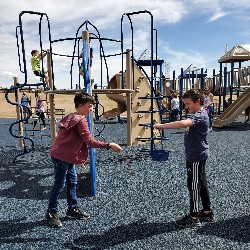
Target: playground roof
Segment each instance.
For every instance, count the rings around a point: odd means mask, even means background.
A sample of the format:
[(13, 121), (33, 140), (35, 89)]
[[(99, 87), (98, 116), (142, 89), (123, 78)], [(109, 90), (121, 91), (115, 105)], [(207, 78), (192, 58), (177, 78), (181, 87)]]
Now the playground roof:
[[(183, 71), (183, 78), (190, 78), (194, 77), (194, 78), (198, 77), (197, 78), (205, 77), (207, 76), (207, 72), (206, 69), (203, 73), (202, 75), (201, 73), (201, 69), (197, 68), (195, 65), (191, 64)], [(180, 78), (181, 76), (182, 75), (177, 76)]]
[(240, 45), (236, 45), (229, 51), (218, 60), (219, 63), (228, 63), (233, 61), (240, 62), (246, 61), (250, 60), (250, 51)]
[[(142, 66), (150, 66), (151, 64), (151, 50), (147, 49), (141, 54), (141, 55), (138, 59), (138, 63)], [(164, 60), (158, 56), (156, 57), (155, 53), (153, 53), (153, 65), (162, 65), (164, 62)]]

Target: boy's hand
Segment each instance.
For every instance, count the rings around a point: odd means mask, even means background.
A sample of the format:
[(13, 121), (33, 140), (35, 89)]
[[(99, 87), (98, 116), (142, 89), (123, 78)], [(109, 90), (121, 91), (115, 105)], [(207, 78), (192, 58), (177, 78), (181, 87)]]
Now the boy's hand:
[(110, 146), (113, 151), (118, 152), (122, 150), (122, 149), (118, 144), (114, 143), (110, 143)]
[(153, 125), (153, 128), (162, 129), (162, 124), (156, 123)]

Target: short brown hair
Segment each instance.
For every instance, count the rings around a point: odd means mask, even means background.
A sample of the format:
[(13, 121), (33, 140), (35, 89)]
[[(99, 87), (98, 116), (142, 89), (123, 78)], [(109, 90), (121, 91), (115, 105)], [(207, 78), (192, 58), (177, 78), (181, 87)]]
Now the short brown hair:
[(204, 94), (202, 90), (200, 89), (191, 89), (187, 91), (182, 97), (182, 99), (186, 99), (190, 98), (195, 104), (199, 99), (200, 101), (200, 105), (203, 105), (204, 103)]
[(40, 51), (37, 50), (32, 50), (31, 53), (32, 56), (36, 54), (36, 53)]
[(89, 103), (94, 104), (95, 102), (93, 97), (84, 91), (81, 92), (75, 95), (74, 100), (75, 108), (79, 108), (77, 107), (82, 104), (82, 105), (86, 105), (84, 104)]
[(177, 93), (172, 93), (172, 97), (175, 98), (177, 98), (177, 96), (178, 98)]

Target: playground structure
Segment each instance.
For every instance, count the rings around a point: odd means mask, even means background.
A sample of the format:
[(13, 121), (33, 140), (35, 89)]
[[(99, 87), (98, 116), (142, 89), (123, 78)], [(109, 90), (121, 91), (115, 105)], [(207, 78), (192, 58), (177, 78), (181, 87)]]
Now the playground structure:
[[(136, 64), (134, 65), (134, 69), (132, 69), (132, 63), (130, 53), (128, 50), (126, 53), (126, 65), (125, 84), (123, 89), (122, 86), (122, 74), (120, 73), (113, 76), (110, 81), (107, 88), (101, 89), (91, 89), (91, 94), (105, 94), (109, 98), (117, 103), (117, 108), (110, 110), (104, 112), (103, 117), (112, 117), (117, 116), (126, 111), (127, 113), (127, 145), (130, 146), (140, 144), (145, 144), (146, 142), (150, 142), (150, 124), (149, 122), (151, 113), (156, 113), (154, 116), (155, 121), (161, 121), (158, 104), (155, 98), (153, 104), (153, 111), (151, 112), (151, 87), (146, 77)], [(55, 94), (74, 94), (79, 93), (80, 89), (74, 89), (70, 90), (58, 90), (44, 91), (53, 98)], [(161, 140), (160, 134), (155, 131), (153, 131), (154, 140)], [(56, 124), (51, 124), (52, 135), (56, 135)], [(133, 70), (134, 82), (134, 88), (131, 88), (132, 76), (132, 72)], [(53, 112), (51, 112), (51, 117), (53, 120)], [(82, 32), (88, 36), (88, 32)], [(53, 106), (51, 110), (54, 110)]]
[[(220, 115), (220, 108), (218, 113), (220, 116), (214, 119), (213, 124), (214, 127), (221, 127), (229, 124), (233, 122), (238, 116), (242, 114), (242, 112), (250, 107), (250, 97), (249, 93), (250, 81), (250, 67), (241, 68), (241, 64), (242, 62), (250, 60), (250, 52), (239, 45), (237, 45), (228, 52), (217, 61), (220, 63), (220, 85), (218, 85), (222, 88), (223, 96), (223, 110), (224, 112)], [(224, 71), (222, 71), (222, 63), (231, 63), (231, 68), (230, 72), (231, 73), (227, 72), (227, 67), (224, 67)], [(230, 106), (225, 110), (225, 104), (226, 102), (225, 98), (229, 91), (230, 97), (229, 102)], [(238, 97), (234, 103), (232, 103), (232, 97), (235, 90), (237, 91), (237, 97)], [(235, 70), (235, 62), (238, 62), (239, 65), (238, 70)], [(224, 76), (223, 78), (222, 72), (224, 72)], [(248, 123), (249, 121), (249, 113), (248, 115)]]
[(250, 107), (250, 88), (249, 88), (243, 92), (227, 109), (218, 117), (214, 119), (213, 123), (213, 127), (222, 127), (231, 123), (239, 116), (249, 107)]
[[(213, 93), (218, 92), (220, 99), (216, 114), (220, 115), (221, 108), (224, 104), (226, 94), (230, 93), (230, 97), (236, 88), (238, 90), (249, 86), (250, 80), (249, 68), (235, 70), (232, 63), (231, 71), (224, 70), (224, 77), (221, 70), (218, 76), (213, 71), (213, 78), (207, 78), (207, 74), (203, 69), (195, 70), (190, 67), (185, 71), (181, 70), (181, 74), (175, 79), (175, 70), (173, 73), (173, 80), (167, 79), (162, 76), (162, 70), (161, 66), (164, 61), (157, 58), (157, 49), (154, 57), (153, 39), (155, 30), (153, 27), (153, 17), (151, 13), (147, 11), (142, 11), (123, 14), (121, 21), (122, 28), (124, 15), (131, 20), (131, 16), (145, 13), (150, 15), (151, 21), (151, 43), (150, 58), (147, 60), (140, 60), (136, 61), (134, 58), (133, 46), (125, 51), (123, 47), (123, 32), (121, 27), (121, 40), (117, 41), (121, 44), (121, 51), (120, 55), (122, 59), (121, 67), (121, 71), (111, 78), (107, 77), (107, 87), (103, 89), (101, 81), (101, 88), (92, 89), (91, 72), (92, 63), (91, 50), (91, 40), (97, 39), (100, 44), (100, 56), (104, 61), (106, 66), (104, 50), (101, 41), (108, 38), (102, 38), (96, 28), (90, 22), (85, 21), (78, 29), (75, 37), (56, 40), (51, 40), (49, 19), (45, 13), (33, 12), (27, 12), (25, 11), (19, 14), (19, 25), (21, 40), (23, 60), (23, 70), (20, 61), (19, 42), (18, 49), (20, 71), (25, 74), (25, 82), (21, 85), (16, 78), (13, 86), (10, 90), (6, 92), (6, 99), (8, 100), (8, 92), (17, 90), (27, 86), (44, 86), (44, 81), (39, 83), (31, 84), (27, 84), (27, 74), (25, 54), (25, 47), (23, 38), (22, 23), (22, 16), (25, 14), (32, 14), (40, 16), (40, 28), (42, 18), (45, 16), (47, 20), (49, 33), (50, 51), (47, 55), (47, 65), (49, 80), (49, 86), (51, 90), (45, 92), (49, 97), (49, 105), (51, 136), (52, 144), (56, 137), (56, 118), (55, 95), (62, 94), (75, 94), (83, 90), (90, 94), (105, 94), (109, 98), (117, 103), (117, 108), (103, 112), (103, 116), (106, 117), (118, 116), (127, 111), (127, 145), (130, 146), (140, 144), (150, 143), (149, 153), (153, 153), (155, 149), (155, 141), (161, 141), (169, 138), (164, 137), (163, 132), (153, 129), (154, 122), (162, 122), (162, 111), (160, 107), (160, 100), (167, 98), (169, 89), (173, 89), (181, 95), (187, 90), (194, 87), (204, 89), (205, 86), (211, 88)], [(52, 43), (66, 40), (74, 40), (75, 44), (72, 56), (67, 54), (66, 56), (72, 57), (71, 72), (71, 80), (74, 59), (77, 58), (79, 63), (79, 54), (81, 54), (83, 71), (83, 84), (79, 84), (75, 90), (71, 81), (71, 90), (61, 90), (55, 89), (53, 67), (53, 55), (59, 55), (52, 52)], [(223, 126), (231, 122), (249, 106), (249, 88), (214, 122), (214, 126)], [(26, 121), (22, 116), (22, 112), (23, 106), (18, 103), (19, 97), (17, 97), (15, 102), (9, 101), (12, 104), (17, 106), (18, 121), (12, 124), (10, 128), (10, 132), (14, 137), (19, 138), (20, 146), (24, 146), (24, 151), (21, 155), (32, 151), (34, 147), (34, 141), (27, 136), (23, 136), (22, 123)], [(95, 195), (96, 189), (95, 184), (96, 180), (95, 159), (94, 149), (90, 149), (90, 164), (92, 188), (92, 194)], [(94, 127), (92, 114), (89, 114), (88, 119), (90, 132), (93, 134)], [(19, 136), (13, 133), (12, 128), (15, 124), (19, 124)], [(144, 72), (143, 66), (150, 66), (150, 77)], [(160, 75), (158, 82), (156, 76), (158, 64), (160, 67)], [(98, 35), (89, 32), (89, 26), (95, 29)], [(26, 146), (25, 140), (29, 140), (32, 143), (30, 148)], [(124, 54), (126, 57), (126, 70), (123, 69), (124, 65), (123, 61)], [(162, 92), (163, 96), (158, 96), (156, 91)], [(181, 106), (180, 119), (182, 119), (182, 101)], [(131, 21), (131, 30), (133, 39), (133, 30)], [(43, 47), (41, 42), (40, 47), (42, 53)], [(221, 105), (221, 97), (223, 97), (223, 105)], [(78, 44), (78, 51), (75, 50)], [(82, 43), (82, 49), (79, 48)], [(77, 35), (81, 32), (81, 36)]]
[[(127, 110), (127, 146), (139, 144), (151, 143), (148, 151), (152, 153), (155, 149), (154, 144), (156, 140), (161, 141), (165, 138), (157, 131), (153, 130), (153, 122), (161, 122), (161, 117), (158, 99), (155, 94), (153, 83), (153, 56), (151, 57), (151, 75), (150, 77), (141, 71), (140, 65), (136, 64), (134, 60), (133, 47), (124, 51), (123, 46), (123, 34), (121, 33), (122, 40), (118, 42), (122, 45), (122, 50), (120, 54), (122, 57), (122, 69), (120, 74), (116, 74), (108, 83), (107, 88), (96, 89), (92, 89), (91, 80), (91, 70), (92, 62), (90, 54), (90, 40), (95, 39), (99, 39), (102, 52), (103, 50), (101, 42), (102, 38), (100, 37), (99, 32), (97, 37), (91, 33), (91, 37), (87, 27), (92, 25), (87, 21), (79, 27), (75, 38), (66, 38), (75, 40), (75, 44), (72, 59), (72, 67), (74, 58), (79, 58), (79, 52), (75, 57), (75, 49), (78, 42), (78, 53), (79, 51), (79, 41), (82, 41), (82, 46), (81, 53), (83, 72), (84, 88), (81, 88), (80, 81), (77, 89), (63, 90), (55, 90), (53, 67), (53, 57), (52, 43), (65, 40), (61, 39), (52, 41), (51, 39), (49, 19), (45, 13), (22, 11), (19, 16), (19, 26), (21, 39), (22, 53), (22, 61), (21, 59), (18, 43), (18, 50), (20, 71), (25, 74), (25, 80), (24, 85), (16, 82), (15, 86), (10, 88), (6, 93), (6, 97), (7, 101), (14, 105), (17, 105), (17, 115), (19, 112), (18, 120), (10, 126), (10, 131), (12, 135), (20, 140), (24, 147), (24, 151), (20, 155), (30, 152), (34, 149), (34, 140), (23, 135), (22, 123), (26, 121), (30, 118), (31, 113), (24, 120), (22, 116), (22, 106), (19, 102), (19, 96), (14, 103), (8, 99), (8, 93), (29, 86), (36, 86), (45, 85), (43, 81), (35, 84), (28, 84), (25, 54), (25, 46), (23, 37), (22, 20), (22, 16), (26, 14), (36, 15), (40, 16), (40, 22), (39, 29), (41, 26), (41, 21), (45, 16), (48, 24), (50, 48), (47, 54), (47, 65), (49, 80), (49, 86), (51, 90), (43, 92), (49, 95), (49, 101), (51, 136), (52, 144), (56, 137), (56, 124), (55, 111), (56, 109), (54, 99), (55, 95), (60, 94), (74, 94), (84, 90), (91, 95), (94, 94), (105, 94), (117, 102), (117, 111), (114, 115), (118, 115)], [(92, 194), (95, 195), (96, 189), (95, 184), (96, 180), (95, 159), (94, 149), (89, 149), (90, 159), (91, 185)], [(127, 13), (123, 15), (129, 18), (134, 15), (145, 13), (150, 15), (151, 25), (151, 50), (153, 54), (153, 17), (149, 11), (142, 11), (141, 12)], [(91, 113), (88, 118), (90, 132), (93, 134), (93, 118)], [(14, 135), (12, 127), (15, 124), (19, 124), (19, 135)], [(126, 55), (126, 71), (123, 70), (123, 55)], [(81, 38), (77, 35), (84, 25), (86, 25), (86, 30), (82, 32)], [(28, 146), (25, 142), (27, 138), (33, 145), (27, 150)], [(40, 44), (41, 52), (44, 51), (42, 43)], [(23, 61), (23, 70), (20, 62)], [(123, 24), (123, 17), (121, 23), (121, 27)], [(102, 56), (105, 60), (104, 52)], [(39, 33), (41, 37), (40, 29)]]
[[(214, 95), (219, 97), (217, 102), (214, 105), (214, 116), (213, 127), (222, 127), (231, 123), (246, 110), (250, 107), (250, 98), (249, 94), (250, 82), (250, 66), (246, 67), (241, 67), (241, 62), (250, 60), (250, 52), (239, 45), (237, 45), (228, 52), (217, 61), (220, 63), (220, 71), (217, 75), (213, 69), (213, 77), (208, 77), (203, 69), (198, 69), (191, 65), (185, 70), (181, 69), (181, 73), (176, 79), (174, 70), (173, 75), (173, 79), (168, 81), (168, 86), (166, 86), (167, 80), (163, 81), (163, 96), (169, 96), (169, 90), (172, 89), (176, 92), (178, 92), (181, 97), (183, 92), (192, 88), (203, 88), (208, 87)], [(227, 67), (222, 67), (223, 63), (231, 63), (231, 68), (229, 71)], [(229, 102), (230, 106), (226, 109), (226, 99), (229, 95)], [(249, 121), (249, 115), (246, 111), (246, 121)], [(239, 62), (239, 67), (235, 68), (235, 62)], [(182, 120), (182, 105), (181, 107), (180, 117)], [(238, 98), (233, 102), (233, 95)]]

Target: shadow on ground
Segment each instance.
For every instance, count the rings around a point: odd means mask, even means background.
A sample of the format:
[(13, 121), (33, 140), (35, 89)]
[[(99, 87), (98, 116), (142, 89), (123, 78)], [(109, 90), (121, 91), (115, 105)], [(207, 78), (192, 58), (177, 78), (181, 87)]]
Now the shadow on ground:
[(140, 220), (126, 225), (117, 226), (106, 231), (102, 234), (92, 235), (85, 235), (77, 239), (72, 243), (68, 243), (64, 246), (73, 249), (107, 249), (114, 246), (128, 242), (132, 242), (138, 240), (142, 240), (142, 239), (151, 237), (156, 235), (160, 235), (166, 233), (172, 233), (170, 232), (181, 230), (180, 228), (176, 227), (173, 222), (166, 222), (168, 223), (160, 222), (156, 222), (148, 223), (144, 220)]
[[(20, 160), (15, 163), (9, 163), (8, 160), (11, 160), (12, 154), (15, 150), (11, 149), (0, 153), (0, 159), (5, 159), (6, 163), (2, 162), (0, 170), (1, 181), (0, 192), (0, 197), (3, 197), (20, 199), (47, 200), (51, 187), (53, 183), (53, 164), (48, 156), (47, 152), (34, 150), (36, 151), (25, 156), (26, 161)], [(80, 196), (87, 197), (91, 196), (91, 181), (89, 172), (83, 173), (82, 172), (78, 174), (78, 181), (77, 192), (82, 195)], [(66, 198), (65, 188), (60, 197), (62, 198)], [(36, 157), (38, 153), (39, 157)]]
[(247, 124), (240, 122), (233, 122), (232, 124), (225, 126), (221, 128), (213, 128), (213, 131), (217, 132), (226, 131), (246, 131), (250, 130), (250, 126)]
[(27, 219), (25, 218), (21, 218), (23, 219), (17, 219), (6, 221), (1, 221), (0, 224), (0, 239), (1, 243), (19, 243), (39, 242), (39, 241), (48, 242), (52, 240), (49, 238), (20, 238), (20, 234), (21, 235), (32, 229), (45, 225), (45, 221), (24, 222), (23, 221)]
[(232, 241), (236, 241), (246, 243), (250, 243), (250, 215), (248, 216), (244, 216), (236, 218), (216, 222), (207, 224), (197, 231), (197, 233), (207, 235), (212, 235), (218, 237), (227, 239)]

